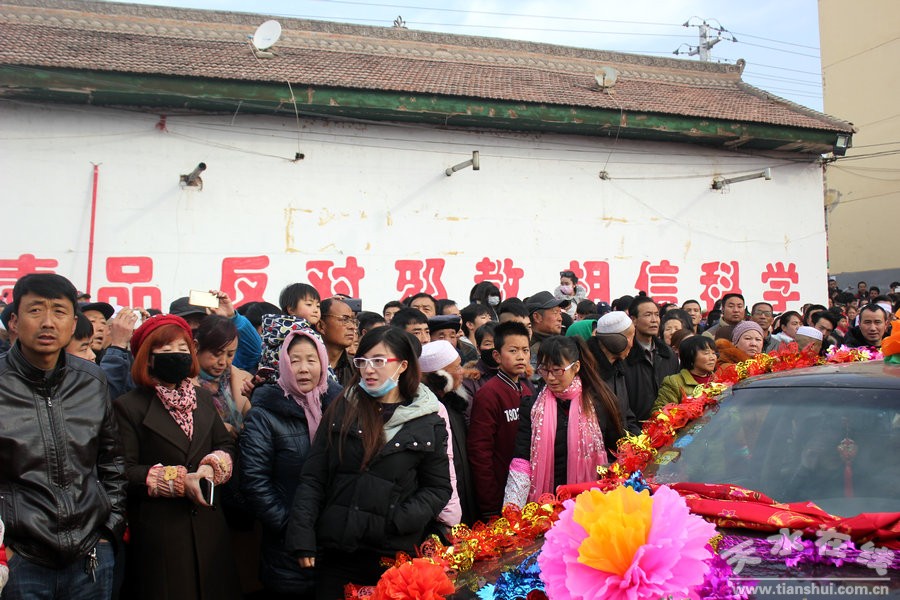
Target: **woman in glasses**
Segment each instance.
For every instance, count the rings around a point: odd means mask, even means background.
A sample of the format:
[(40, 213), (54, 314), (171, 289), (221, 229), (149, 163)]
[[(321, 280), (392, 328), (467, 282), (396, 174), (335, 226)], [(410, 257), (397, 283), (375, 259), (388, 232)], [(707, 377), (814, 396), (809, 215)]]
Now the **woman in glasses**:
[(277, 383), (258, 386), (253, 395), (254, 403), (247, 415), (243, 434), (240, 439), (241, 461), (241, 488), (251, 509), (262, 525), (263, 531), (260, 558), (260, 579), (265, 587), (268, 598), (312, 598), (314, 586), (313, 571), (302, 568), (284, 548), (283, 541), (294, 496), (299, 483), (299, 474), (308, 455), (324, 410), (341, 391), (341, 386), (328, 377), (328, 357), (326, 349), (318, 335), (305, 325), (289, 332), (280, 348), (277, 366)]
[(504, 501), (523, 506), (526, 501), (537, 500), (543, 493), (554, 493), (559, 485), (592, 481), (597, 478), (597, 467), (615, 460), (612, 453), (624, 431), (624, 422), (614, 395), (600, 378), (596, 361), (584, 342), (578, 337), (551, 336), (542, 342), (537, 355), (538, 372), (547, 384), (533, 400), (523, 400), (519, 414), (519, 428)]
[(587, 289), (578, 283), (578, 278), (573, 271), (569, 270), (560, 271), (560, 285), (555, 288), (554, 293), (554, 297), (560, 300), (568, 300), (569, 304), (565, 311), (574, 317), (576, 309), (578, 303), (586, 299), (587, 295)]
[(354, 363), (357, 373), (324, 415), (311, 451), (305, 463), (286, 532), (286, 548), (299, 559), (300, 567), (316, 567), (316, 598), (332, 600), (343, 596), (344, 584), (375, 585), (383, 571), (379, 561), (384, 557), (393, 559), (399, 550), (414, 554), (416, 545), (422, 542), (426, 528), (447, 503), (451, 496), (446, 424), (438, 414), (439, 401), (421, 383), (414, 338), (397, 327), (383, 327), (369, 331), (362, 337)]

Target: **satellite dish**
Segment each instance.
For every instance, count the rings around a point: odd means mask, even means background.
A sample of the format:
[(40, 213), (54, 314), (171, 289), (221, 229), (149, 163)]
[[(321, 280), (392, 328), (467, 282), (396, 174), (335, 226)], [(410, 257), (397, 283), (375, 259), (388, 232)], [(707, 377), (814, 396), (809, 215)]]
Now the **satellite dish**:
[(595, 73), (595, 79), (602, 90), (603, 89), (612, 88), (616, 83), (619, 73), (617, 69), (607, 66), (605, 66), (598, 69)]
[(280, 38), (282, 31), (280, 23), (275, 20), (270, 20), (263, 23), (257, 28), (252, 40), (254, 47), (258, 50), (262, 51), (267, 49), (277, 43)]

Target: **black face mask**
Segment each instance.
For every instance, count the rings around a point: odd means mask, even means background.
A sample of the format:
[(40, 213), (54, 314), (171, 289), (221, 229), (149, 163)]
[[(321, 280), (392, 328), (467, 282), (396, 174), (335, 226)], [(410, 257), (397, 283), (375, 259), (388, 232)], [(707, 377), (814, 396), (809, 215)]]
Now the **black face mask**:
[(498, 368), (499, 366), (498, 362), (494, 359), (493, 354), (494, 348), (490, 349), (481, 350), (480, 353), (481, 360), (490, 368)]
[(152, 362), (149, 371), (151, 375), (164, 382), (172, 384), (177, 384), (189, 377), (192, 365), (192, 357), (191, 353), (177, 352), (175, 353), (156, 353), (152, 354)]

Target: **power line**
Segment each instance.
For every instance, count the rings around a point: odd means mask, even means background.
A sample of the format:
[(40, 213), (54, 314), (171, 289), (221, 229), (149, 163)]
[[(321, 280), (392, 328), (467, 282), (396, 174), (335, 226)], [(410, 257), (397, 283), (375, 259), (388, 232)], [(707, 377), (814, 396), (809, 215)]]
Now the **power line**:
[(900, 144), (900, 141), (894, 141), (890, 142), (887, 142), (871, 144), (863, 145), (854, 145), (853, 148), (862, 148), (875, 147), (889, 145), (896, 145)]
[(533, 18), (548, 20), (558, 20), (582, 22), (592, 22), (675, 27), (682, 26), (676, 23), (665, 23), (637, 21), (598, 19), (599, 18), (566, 17), (555, 15), (537, 15), (531, 14), (458, 9), (392, 4), (370, 3), (348, 0), (315, 0), (324, 3), (363, 6), (374, 8), (391, 8), (453, 13), (486, 15), (491, 16), (499, 16)]
[(821, 89), (821, 82), (812, 82), (799, 79), (781, 77), (769, 75), (758, 74), (754, 72), (749, 72), (745, 71), (746, 76), (758, 79), (765, 79), (769, 80), (787, 82), (802, 85), (817, 87)]
[(887, 177), (880, 177), (858, 173), (853, 167), (842, 167), (839, 165), (834, 165), (834, 169), (847, 173), (855, 177), (877, 181), (892, 182), (896, 182), (900, 181), (900, 178), (894, 177), (895, 178)]
[(837, 204), (842, 205), (852, 203), (865, 200), (887, 196), (895, 194), (900, 194), (900, 190), (895, 190), (886, 192), (862, 197), (846, 200), (842, 200)]
[[(678, 24), (634, 21), (625, 21), (589, 18), (564, 17), (549, 15), (535, 15), (489, 11), (473, 11), (392, 4), (374, 4), (349, 0), (316, 0), (322, 2), (382, 8), (403, 9), (498, 16), (564, 20), (569, 21), (676, 27)], [(675, 34), (629, 31), (607, 31), (537, 27), (456, 23), (408, 20), (407, 24), (413, 26), (469, 28), (478, 29), (583, 34), (683, 38), (683, 34)], [(393, 20), (334, 17), (315, 15), (299, 15), (287, 13), (277, 13), (283, 16), (295, 18), (330, 20), (340, 20), (344, 22), (387, 23), (393, 24)], [(737, 40), (732, 40), (746, 45), (818, 59), (820, 55), (814, 55)], [(817, 49), (813, 47), (767, 38), (761, 38), (788, 45)], [(656, 53), (656, 51), (635, 51), (634, 53)], [(760, 37), (747, 34), (743, 34), (747, 37)]]
[(775, 48), (768, 46), (754, 43), (750, 42), (744, 42), (740, 40), (736, 40), (736, 43), (743, 44), (749, 46), (757, 47), (779, 52), (812, 58), (816, 59), (820, 59), (820, 55), (816, 54), (816, 55), (799, 52), (785, 49)]
[(900, 39), (900, 36), (896, 37), (876, 45), (870, 47), (848, 56), (842, 58), (831, 63), (827, 65), (823, 65), (823, 71), (828, 68), (866, 53), (876, 49)]
[(731, 32), (737, 36), (746, 37), (754, 39), (758, 39), (771, 42), (787, 45), (804, 48), (815, 50), (820, 50), (819, 46), (812, 46), (790, 42), (786, 42), (776, 39), (754, 35), (742, 32), (733, 31)]
[(811, 93), (807, 90), (801, 91), (784, 88), (774, 87), (768, 87), (761, 90), (768, 93), (789, 94), (803, 97), (821, 99), (823, 95)]
[(844, 162), (882, 156), (891, 156), (900, 154), (900, 149), (896, 150), (893, 150), (863, 154), (853, 154), (835, 158), (835, 162)]
[[(565, 21), (607, 23), (648, 26), (669, 27), (682, 27), (683, 24), (646, 21), (619, 20), (579, 17), (570, 17), (555, 15), (491, 11), (484, 11), (398, 4), (372, 3), (349, 0), (315, 0), (322, 3), (361, 6), (373, 8), (384, 8), (418, 10), (429, 12), (439, 12), (459, 14), (471, 14), (491, 16), (497, 16)], [(775, 43), (815, 50), (819, 50), (818, 46), (812, 46), (741, 32), (731, 32), (737, 35), (753, 39), (758, 39)]]
[(810, 71), (798, 69), (795, 69), (784, 67), (759, 63), (752, 63), (748, 65), (754, 68), (767, 68), (787, 71), (800, 73), (805, 74), (815, 75), (821, 77), (821, 71)]

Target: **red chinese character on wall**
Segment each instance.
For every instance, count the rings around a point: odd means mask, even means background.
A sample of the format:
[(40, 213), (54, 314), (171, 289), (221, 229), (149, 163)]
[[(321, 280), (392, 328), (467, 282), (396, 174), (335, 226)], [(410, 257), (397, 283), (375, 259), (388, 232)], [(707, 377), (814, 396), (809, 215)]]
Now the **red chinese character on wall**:
[(58, 260), (47, 258), (37, 258), (32, 254), (22, 254), (16, 259), (0, 259), (0, 298), (9, 305), (13, 300), (12, 292), (17, 280), (25, 275), (32, 273), (53, 273), (58, 264)]
[(109, 257), (106, 261), (106, 276), (109, 283), (118, 285), (101, 287), (98, 291), (98, 300), (112, 305), (151, 308), (161, 308), (161, 293), (158, 287), (154, 286), (133, 284), (147, 284), (153, 280), (153, 259), (142, 255), (141, 257)]
[(701, 265), (702, 274), (700, 278), (700, 283), (704, 288), (700, 295), (701, 300), (705, 302), (707, 311), (712, 309), (716, 301), (720, 300), (728, 293), (742, 293), (739, 280), (740, 276), (738, 260), (728, 262), (709, 262)]
[(610, 295), (609, 278), (609, 263), (605, 261), (585, 261), (582, 263), (572, 260), (570, 263), (569, 269), (575, 274), (578, 279), (578, 284), (587, 290), (587, 298), (595, 302), (601, 301), (605, 302), (609, 302)]
[(307, 275), (311, 285), (316, 288), (322, 298), (328, 298), (340, 294), (355, 298), (359, 298), (359, 283), (365, 275), (365, 269), (359, 265), (355, 257), (348, 256), (344, 266), (338, 266), (332, 261), (321, 260), (315, 261), (308, 261), (306, 265)]
[(262, 270), (269, 266), (269, 259), (267, 255), (249, 257), (228, 257), (223, 259), (221, 267), (221, 281), (219, 289), (227, 294), (232, 299), (233, 305), (237, 307), (250, 302), (264, 302), (264, 296), (268, 281), (267, 274)]
[(477, 273), (474, 278), (474, 283), (480, 283), (484, 281), (489, 281), (494, 283), (500, 288), (503, 293), (504, 298), (514, 297), (518, 297), (519, 293), (519, 284), (521, 279), (524, 275), (524, 270), (514, 266), (512, 259), (506, 258), (493, 260), (487, 257), (485, 257), (476, 264)]
[(439, 299), (446, 298), (446, 290), (441, 279), (446, 260), (437, 258), (429, 258), (424, 260), (418, 260), (404, 259), (395, 261), (395, 267), (398, 273), (396, 288), (400, 294), (400, 298), (405, 298), (418, 293), (427, 293)]
[(770, 289), (763, 292), (763, 299), (772, 304), (774, 311), (786, 311), (788, 301), (799, 301), (800, 293), (796, 291), (791, 291), (791, 286), (798, 284), (799, 278), (795, 263), (789, 263), (786, 268), (783, 262), (768, 263), (765, 270), (761, 275), (761, 283), (767, 283)]
[(643, 261), (640, 269), (640, 273), (635, 283), (636, 289), (643, 290), (658, 303), (670, 302), (677, 303), (678, 288), (677, 283), (677, 277), (680, 267), (670, 264), (668, 260), (663, 260), (657, 265), (653, 265), (648, 261)]

